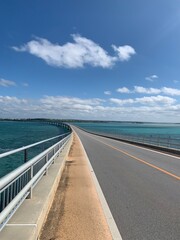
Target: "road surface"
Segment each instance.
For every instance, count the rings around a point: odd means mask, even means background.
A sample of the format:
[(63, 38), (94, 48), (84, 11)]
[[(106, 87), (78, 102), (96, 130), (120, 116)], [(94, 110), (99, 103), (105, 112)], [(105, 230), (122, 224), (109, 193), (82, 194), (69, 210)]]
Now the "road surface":
[(74, 129), (79, 136), (85, 149), (100, 185), (123, 240), (180, 240), (180, 158), (139, 147), (106, 138), (93, 135), (74, 127)]

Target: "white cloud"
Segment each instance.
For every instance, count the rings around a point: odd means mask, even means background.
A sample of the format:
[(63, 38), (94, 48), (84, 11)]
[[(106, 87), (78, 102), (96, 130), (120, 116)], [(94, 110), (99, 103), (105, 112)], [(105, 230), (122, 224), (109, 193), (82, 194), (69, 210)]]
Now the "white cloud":
[(172, 98), (164, 96), (159, 95), (157, 96), (152, 96), (148, 97), (136, 98), (135, 101), (136, 103), (147, 104), (155, 105), (158, 104), (170, 105), (175, 103), (177, 101), (173, 98)]
[(160, 104), (169, 105), (173, 104), (177, 101), (173, 98), (172, 98), (164, 96), (158, 95), (159, 96), (154, 96), (138, 98), (130, 99), (122, 99), (110, 98), (110, 101), (119, 105), (135, 104), (139, 103), (139, 104), (156, 105)]
[(180, 91), (179, 89), (164, 87), (158, 89), (156, 88), (146, 88), (139, 86), (135, 86), (134, 88), (134, 92), (138, 93), (149, 94), (160, 94), (160, 93), (162, 94), (174, 96), (177, 95), (177, 96), (179, 95), (180, 97)]
[(7, 87), (12, 86), (16, 86), (16, 83), (13, 81), (2, 79), (0, 79), (0, 86)]
[(75, 33), (72, 37), (73, 37), (74, 43), (69, 42), (63, 45), (55, 44), (52, 43), (46, 39), (41, 38), (37, 38), (19, 47), (15, 47), (17, 46), (11, 47), (16, 51), (23, 52), (27, 52), (40, 58), (44, 60), (48, 65), (57, 67), (74, 68), (81, 68), (86, 65), (90, 65), (94, 67), (110, 68), (118, 61), (122, 61), (129, 60), (131, 56), (136, 51), (132, 47), (128, 46), (117, 47), (113, 45), (113, 49), (117, 52), (119, 57), (115, 56), (111, 56), (101, 47), (97, 44), (91, 40), (81, 36)]
[(11, 103), (16, 104), (27, 103), (27, 100), (23, 99), (19, 99), (16, 97), (4, 96), (0, 96), (0, 103), (4, 104), (8, 104)]
[(117, 51), (118, 56), (121, 62), (122, 61), (128, 61), (131, 57), (132, 55), (136, 54), (136, 52), (134, 48), (128, 45), (120, 46), (118, 47), (114, 45), (112, 45), (113, 48), (116, 53)]
[(153, 94), (157, 94), (161, 93), (161, 90), (160, 89), (152, 88), (145, 88), (141, 86), (134, 86), (134, 92), (138, 93)]
[(111, 91), (104, 91), (104, 94), (107, 95), (111, 95)]
[(161, 94), (175, 96), (180, 96), (180, 89), (164, 87), (160, 88), (147, 88), (140, 86), (134, 86), (134, 88), (135, 89), (131, 90), (125, 87), (121, 88), (118, 88), (116, 91), (120, 93), (132, 93), (145, 94), (149, 94), (154, 95)]
[(135, 100), (133, 99), (124, 99), (110, 98), (110, 101), (113, 103), (117, 103), (115, 104), (122, 105), (131, 104), (135, 103)]
[(173, 96), (178, 95), (180, 96), (180, 90), (179, 89), (171, 88), (164, 87), (161, 89), (162, 93), (169, 95), (173, 95), (171, 96), (175, 95)]
[(104, 100), (97, 98), (87, 99), (83, 99), (72, 97), (55, 96), (46, 96), (40, 100), (43, 104), (47, 104), (54, 105), (55, 103), (56, 107), (58, 105), (64, 106), (63, 105), (67, 106), (68, 104), (70, 107), (75, 104), (91, 105), (94, 106), (92, 105), (97, 105), (104, 101)]
[(151, 121), (155, 121), (168, 122), (166, 121), (176, 122), (180, 121), (180, 104), (175, 99), (168, 97), (157, 95), (159, 96), (154, 96), (138, 98), (122, 99), (110, 98), (109, 100), (99, 99), (100, 98), (85, 99), (72, 97), (54, 96), (46, 96), (36, 100), (31, 99), (21, 99), (16, 97), (8, 96), (0, 96), (0, 107), (1, 117), (18, 118), (31, 118), (35, 117), (52, 118), (63, 118), (88, 119), (111, 120)]
[(116, 91), (120, 93), (131, 93), (131, 92), (128, 88), (124, 87), (120, 88), (119, 87)]
[(154, 75), (149, 76), (145, 78), (147, 80), (153, 82), (154, 80), (160, 78), (158, 76), (154, 74)]

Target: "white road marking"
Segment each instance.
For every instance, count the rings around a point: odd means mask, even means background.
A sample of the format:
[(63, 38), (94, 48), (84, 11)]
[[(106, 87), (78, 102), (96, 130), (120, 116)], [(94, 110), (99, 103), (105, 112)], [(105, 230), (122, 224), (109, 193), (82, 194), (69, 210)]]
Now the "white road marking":
[(37, 224), (6, 224), (6, 226), (32, 226), (37, 227)]

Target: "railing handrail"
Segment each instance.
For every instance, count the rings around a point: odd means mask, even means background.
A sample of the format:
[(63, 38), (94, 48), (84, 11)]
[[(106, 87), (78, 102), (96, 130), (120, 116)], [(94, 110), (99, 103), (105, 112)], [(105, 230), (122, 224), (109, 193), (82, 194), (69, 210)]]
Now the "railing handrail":
[[(36, 156), (32, 158), (32, 159), (25, 163), (20, 166), (12, 171), (8, 174), (4, 176), (0, 179), (0, 191), (11, 182), (18, 176), (24, 172), (30, 167), (33, 165), (41, 158), (51, 150), (49, 149), (51, 149), (57, 144), (59, 143), (55, 143), (55, 144), (47, 149)], [(69, 137), (68, 136), (62, 139), (63, 140), (64, 140)]]
[[(21, 166), (5, 176), (0, 179), (0, 189), (1, 197), (3, 198), (5, 205), (2, 205), (2, 210), (0, 214), (0, 232), (15, 212), (26, 198), (32, 198), (32, 190), (44, 174), (48, 172), (48, 169), (58, 156), (60, 152), (68, 142), (71, 136), (71, 131), (65, 137), (54, 144), (50, 147), (33, 158)], [(39, 170), (34, 174), (34, 170), (37, 165), (41, 161), (43, 161), (43, 166), (40, 166)], [(30, 174), (26, 181), (23, 184), (24, 178), (26, 173)], [(18, 188), (17, 183), (19, 186), (19, 190), (15, 189)], [(45, 158), (45, 163), (44, 160), (44, 156)]]
[(49, 141), (68, 134), (70, 133), (63, 133), (65, 134), (58, 135), (54, 137), (43, 140), (29, 145), (24, 146), (20, 148), (15, 149), (4, 153), (0, 154), (0, 158), (2, 158), (13, 154), (24, 150), (27, 149), (28, 149), (35, 146), (39, 145), (45, 142), (48, 142)]

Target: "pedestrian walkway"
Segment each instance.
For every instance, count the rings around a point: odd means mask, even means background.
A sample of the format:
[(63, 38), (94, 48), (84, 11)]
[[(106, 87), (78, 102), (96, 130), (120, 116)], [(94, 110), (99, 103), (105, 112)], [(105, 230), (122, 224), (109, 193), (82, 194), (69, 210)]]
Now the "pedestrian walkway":
[(73, 141), (68, 158), (65, 164), (65, 168), (60, 182), (51, 208), (49, 213), (45, 224), (43, 228), (39, 239), (42, 240), (77, 240), (108, 240), (112, 239), (111, 234), (102, 209), (100, 202), (91, 174), (84, 150), (77, 135), (74, 132)]

